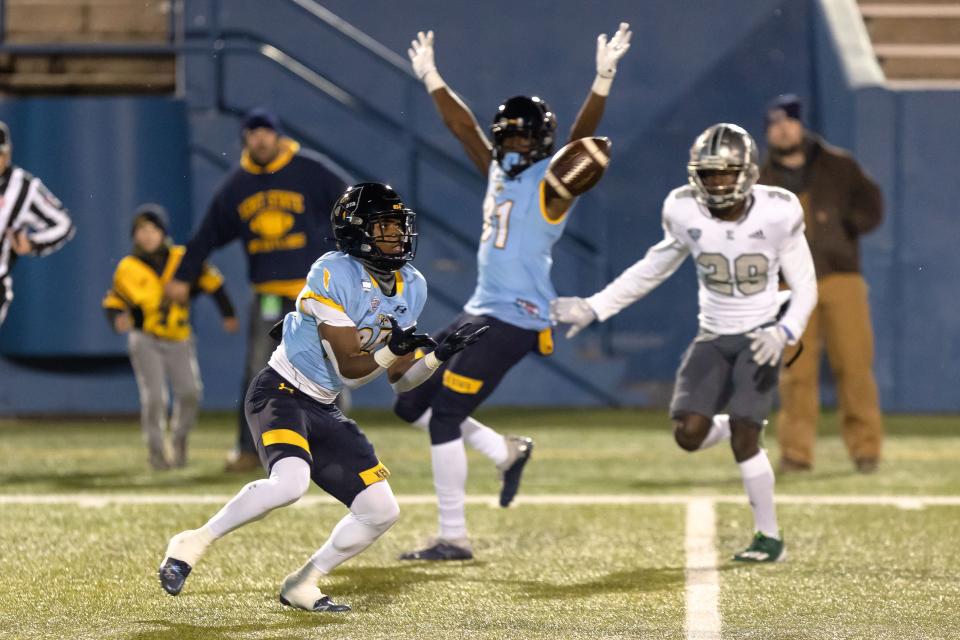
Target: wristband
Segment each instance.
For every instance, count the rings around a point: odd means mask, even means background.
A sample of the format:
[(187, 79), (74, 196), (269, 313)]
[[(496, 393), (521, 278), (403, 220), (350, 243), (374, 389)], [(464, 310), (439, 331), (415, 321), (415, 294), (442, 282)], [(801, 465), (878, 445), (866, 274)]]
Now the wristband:
[(434, 371), (438, 369), (443, 363), (437, 357), (434, 352), (431, 352), (423, 358), (424, 363), (430, 370)]
[(379, 366), (386, 369), (390, 367), (400, 357), (395, 354), (386, 346), (374, 352), (373, 357)]
[(591, 88), (592, 92), (605, 97), (609, 95), (609, 94), (613, 79), (613, 75), (606, 77), (598, 74), (595, 79)]
[(429, 94), (435, 91), (447, 87), (444, 81), (436, 70), (435, 68), (426, 73), (422, 79)]

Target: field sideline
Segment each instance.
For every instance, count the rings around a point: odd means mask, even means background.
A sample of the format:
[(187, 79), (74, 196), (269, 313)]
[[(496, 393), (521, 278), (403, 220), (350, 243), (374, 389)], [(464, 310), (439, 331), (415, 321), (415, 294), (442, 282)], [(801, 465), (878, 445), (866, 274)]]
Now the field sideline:
[(960, 625), (960, 586), (955, 578), (960, 552), (952, 542), (960, 515), (960, 421), (951, 417), (892, 416), (884, 464), (875, 477), (853, 474), (835, 434), (835, 416), (827, 415), (815, 472), (779, 480), (780, 514), (791, 558), (778, 566), (742, 567), (728, 561), (729, 554), (747, 543), (751, 521), (729, 453), (720, 448), (692, 456), (674, 448), (662, 414), (654, 412), (497, 410), (481, 417), (503, 431), (533, 435), (538, 444), (516, 508), (495, 508), (496, 483), (488, 463), (472, 455), (468, 517), (478, 558), (474, 562), (433, 565), (398, 563), (395, 556), (432, 533), (435, 520), (426, 436), (381, 413), (361, 412), (357, 417), (393, 473), (391, 481), (402, 507), (401, 522), (371, 549), (332, 574), (322, 588), (354, 606), (354, 613), (334, 617), (284, 610), (275, 600), (278, 581), (319, 545), (344, 509), (314, 488), (299, 504), (228, 536), (210, 551), (178, 599), (163, 595), (153, 573), (169, 534), (198, 524), (251, 477), (223, 476), (219, 471), (233, 416), (207, 415), (193, 440), (193, 459), (188, 469), (167, 473), (148, 472), (133, 422), (0, 421), (0, 535), (7, 578), (0, 587), (1, 638), (545, 638), (949, 638)]

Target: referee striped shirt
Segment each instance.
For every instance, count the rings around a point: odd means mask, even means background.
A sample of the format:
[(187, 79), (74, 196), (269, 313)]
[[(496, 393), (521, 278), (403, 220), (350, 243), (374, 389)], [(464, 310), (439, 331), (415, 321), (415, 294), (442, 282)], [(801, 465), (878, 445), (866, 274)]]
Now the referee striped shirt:
[(13, 297), (11, 271), (17, 256), (8, 237), (8, 231), (18, 232), (25, 231), (33, 247), (32, 255), (45, 256), (59, 249), (73, 237), (75, 229), (62, 203), (44, 186), (40, 180), (21, 168), (13, 166), (0, 176), (0, 324), (5, 319), (8, 307)]

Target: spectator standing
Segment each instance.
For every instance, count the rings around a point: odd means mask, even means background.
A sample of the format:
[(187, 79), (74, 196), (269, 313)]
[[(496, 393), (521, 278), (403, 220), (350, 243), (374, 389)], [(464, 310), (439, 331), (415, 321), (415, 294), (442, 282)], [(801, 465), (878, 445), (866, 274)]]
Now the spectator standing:
[[(128, 333), (129, 356), (136, 376), (141, 406), (141, 424), (151, 466), (157, 471), (186, 466), (187, 458), (187, 438), (196, 421), (202, 387), (189, 320), (189, 306), (164, 299), (164, 286), (178, 267), (184, 253), (184, 247), (172, 245), (167, 234), (167, 216), (162, 206), (154, 204), (146, 204), (137, 209), (131, 227), (133, 251), (120, 261), (115, 272), (112, 286), (103, 302), (111, 326), (118, 333)], [(213, 297), (223, 317), (224, 329), (233, 334), (239, 327), (232, 305), (223, 286), (223, 278), (215, 268), (204, 264), (199, 277), (190, 285), (190, 297), (202, 291)], [(169, 425), (170, 437), (168, 442), (165, 434), (168, 421), (168, 380), (174, 396)]]
[(251, 379), (264, 366), (278, 342), (269, 337), (269, 329), (287, 313), (294, 310), (295, 301), (305, 284), (305, 275), (316, 258), (336, 248), (330, 237), (330, 210), (352, 180), (325, 156), (301, 148), (296, 141), (283, 136), (277, 117), (266, 109), (258, 108), (248, 113), (242, 125), (243, 150), (239, 166), (232, 170), (215, 194), (204, 219), (189, 242), (179, 268), (166, 290), (171, 300), (183, 303), (189, 294), (189, 284), (199, 276), (202, 264), (213, 250), (240, 238), (247, 258), (248, 277), (255, 294), (250, 308), (244, 381), (238, 400), (238, 431), (236, 447), (228, 457), (226, 471), (251, 471), (260, 468), (260, 461), (244, 417), (242, 400)]
[(802, 338), (806, 350), (782, 373), (780, 385), (781, 409), (776, 426), (781, 450), (780, 472), (811, 470), (813, 464), (815, 436), (819, 414), (819, 367), (824, 346), (836, 381), (842, 437), (857, 470), (865, 474), (877, 470), (884, 431), (873, 367), (874, 348), (867, 285), (861, 273), (859, 238), (882, 223), (883, 205), (880, 189), (848, 152), (832, 146), (804, 127), (801, 102), (796, 95), (788, 94), (772, 99), (766, 114), (769, 153), (761, 169), (760, 183), (785, 188), (797, 195), (804, 209), (807, 239), (813, 255), (818, 282), (819, 300)]

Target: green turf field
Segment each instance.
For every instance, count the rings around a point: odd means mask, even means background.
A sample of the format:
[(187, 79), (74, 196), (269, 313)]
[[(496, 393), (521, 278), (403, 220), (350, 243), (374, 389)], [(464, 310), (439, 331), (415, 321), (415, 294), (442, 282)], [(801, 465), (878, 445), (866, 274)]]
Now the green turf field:
[[(491, 505), (497, 486), (491, 464), (471, 454), (469, 521), (477, 560), (439, 565), (399, 563), (395, 558), (434, 532), (427, 436), (378, 412), (356, 415), (392, 472), (391, 482), (403, 508), (400, 522), (369, 550), (337, 570), (321, 588), (355, 608), (349, 615), (313, 614), (285, 609), (275, 602), (278, 582), (318, 547), (345, 510), (313, 489), (308, 500), (235, 532), (213, 546), (176, 599), (160, 590), (155, 573), (169, 535), (199, 525), (250, 477), (221, 474), (222, 456), (232, 439), (233, 416), (206, 416), (193, 439), (191, 466), (164, 474), (148, 471), (135, 422), (0, 421), (0, 621), (0, 638), (248, 639), (315, 638), (766, 638), (956, 638), (960, 632), (960, 547), (956, 543), (960, 506), (960, 422), (952, 417), (891, 417), (882, 470), (872, 477), (853, 474), (836, 433), (836, 417), (826, 416), (815, 472), (779, 479), (780, 519), (787, 537), (790, 560), (777, 566), (737, 567), (726, 559), (747, 542), (752, 523), (729, 452), (721, 447), (691, 456), (674, 447), (662, 413), (498, 410), (480, 416), (498, 430), (531, 435), (538, 441), (517, 506), (504, 511)], [(715, 538), (720, 636), (686, 628), (686, 591), (701, 569), (687, 569), (687, 508), (691, 497), (704, 497), (716, 516)], [(945, 504), (924, 503), (928, 495)]]

